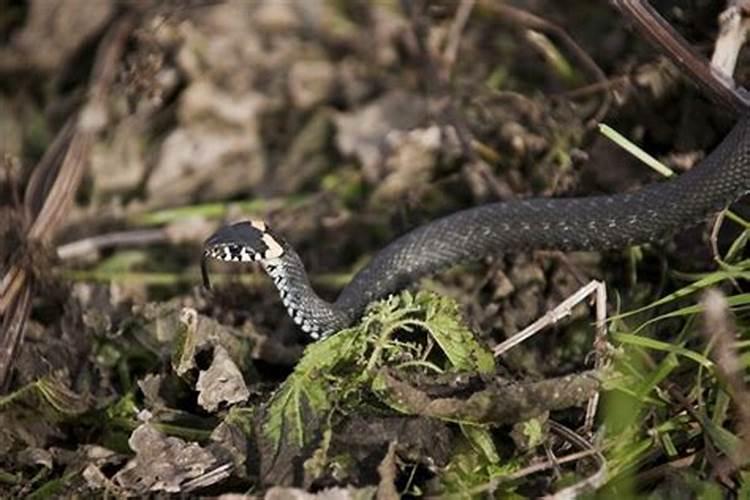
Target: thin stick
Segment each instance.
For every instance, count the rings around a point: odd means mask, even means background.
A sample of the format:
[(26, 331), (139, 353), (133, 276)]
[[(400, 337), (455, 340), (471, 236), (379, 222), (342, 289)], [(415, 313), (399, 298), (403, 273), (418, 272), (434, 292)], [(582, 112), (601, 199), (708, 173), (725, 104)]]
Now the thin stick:
[(57, 257), (63, 260), (79, 257), (96, 252), (102, 249), (117, 246), (140, 246), (167, 241), (168, 237), (167, 233), (161, 229), (147, 229), (145, 230), (137, 230), (114, 232), (90, 237), (62, 245), (57, 248)]
[[(595, 368), (599, 371), (603, 366), (607, 356), (608, 344), (606, 334), (606, 306), (607, 302), (606, 287), (601, 282), (596, 288), (595, 305), (596, 308), (595, 313), (596, 318), (594, 344)], [(583, 429), (586, 434), (590, 434), (592, 430), (600, 397), (599, 392), (595, 392), (589, 400), (587, 406)]]
[(694, 50), (690, 44), (645, 1), (625, 0), (610, 0), (614, 7), (633, 22), (635, 26), (644, 38), (663, 53), (710, 96), (722, 105), (737, 112), (742, 113), (750, 109), (750, 94), (743, 88), (737, 86), (731, 77), (715, 69), (699, 54)]
[(559, 499), (576, 497), (570, 493), (580, 493), (587, 490), (595, 489), (603, 484), (606, 480), (608, 467), (606, 460), (599, 450), (585, 439), (566, 427), (550, 420), (550, 429), (582, 450), (559, 458), (555, 457), (546, 460), (523, 468), (511, 474), (497, 478), (466, 492), (466, 497), (473, 497), (481, 494), (494, 492), (501, 483), (520, 479), (535, 473), (550, 469), (569, 462), (575, 462), (588, 457), (595, 457), (600, 466), (595, 474), (568, 488), (561, 490), (552, 496), (544, 497)]
[[(601, 281), (593, 280), (584, 286), (536, 321), (520, 332), (496, 346), (493, 350), (495, 356), (497, 357), (536, 334), (544, 328), (559, 321), (571, 314), (571, 309), (593, 294), (595, 305), (595, 329), (594, 346), (595, 368), (600, 369), (604, 364), (608, 345), (606, 337), (606, 306), (607, 300), (606, 287)], [(585, 433), (590, 433), (593, 427), (599, 400), (599, 393), (597, 392), (588, 400), (583, 429)]]
[(671, 169), (649, 154), (614, 129), (601, 122), (598, 127), (600, 132), (606, 137), (615, 143), (629, 153), (664, 177), (671, 177), (675, 174)]
[(578, 498), (583, 492), (594, 491), (600, 487), (606, 482), (608, 474), (608, 469), (606, 459), (594, 446), (581, 436), (564, 426), (551, 420), (549, 428), (580, 448), (594, 451), (593, 455), (597, 460), (599, 464), (599, 469), (592, 475), (568, 487), (562, 489), (552, 495), (545, 496), (544, 498), (550, 500), (565, 500)]
[(604, 287), (604, 283), (594, 280), (581, 287), (581, 288), (554, 308), (546, 313), (540, 318), (520, 332), (514, 335), (505, 341), (497, 345), (493, 350), (495, 356), (497, 357), (528, 339), (547, 326), (553, 324), (570, 315), (573, 307), (580, 303), (593, 293), (600, 287)]
[(719, 15), (719, 34), (717, 38), (711, 60), (712, 67), (720, 70), (726, 75), (733, 75), (734, 73), (739, 53), (746, 40), (750, 24), (748, 16), (748, 11), (750, 4), (747, 0), (730, 0), (728, 7)]
[(462, 0), (456, 12), (454, 20), (451, 26), (446, 46), (443, 57), (444, 61), (443, 69), (445, 72), (445, 77), (449, 78), (453, 67), (457, 58), (462, 33), (465, 27), (476, 2), (476, 0)]

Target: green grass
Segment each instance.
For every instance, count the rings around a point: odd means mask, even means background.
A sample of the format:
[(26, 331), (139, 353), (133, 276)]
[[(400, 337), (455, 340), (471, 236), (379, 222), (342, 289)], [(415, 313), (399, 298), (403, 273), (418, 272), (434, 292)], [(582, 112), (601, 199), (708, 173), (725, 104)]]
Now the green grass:
[[(743, 421), (737, 407), (746, 395), (744, 384), (750, 365), (750, 324), (748, 314), (750, 294), (744, 293), (739, 286), (750, 278), (750, 262), (741, 258), (748, 236), (748, 222), (727, 211), (724, 224), (737, 224), (742, 231), (724, 255), (716, 256), (716, 270), (695, 274), (671, 271), (671, 282), (678, 284), (678, 288), (646, 304), (609, 318), (610, 339), (616, 350), (614, 357), (615, 374), (608, 382), (603, 408), (601, 445), (608, 462), (609, 476), (607, 484), (596, 497), (639, 498), (650, 492), (650, 498), (669, 498), (676, 487), (682, 488), (682, 494), (700, 498), (720, 498), (732, 492), (740, 498), (747, 498), (750, 491), (746, 469), (750, 455), (749, 443), (741, 437), (739, 429), (750, 424)], [(720, 289), (726, 294), (726, 316), (733, 329), (724, 340), (739, 364), (740, 394), (729, 386), (724, 368), (717, 361), (714, 346), (722, 340), (714, 337), (715, 332), (705, 318), (704, 294), (710, 289)], [(715, 478), (722, 470), (733, 484), (730, 489)], [(643, 160), (647, 155), (631, 144), (625, 148)], [(664, 174), (669, 175), (656, 160), (644, 159), (648, 164)], [(609, 129), (608, 137), (616, 136)]]

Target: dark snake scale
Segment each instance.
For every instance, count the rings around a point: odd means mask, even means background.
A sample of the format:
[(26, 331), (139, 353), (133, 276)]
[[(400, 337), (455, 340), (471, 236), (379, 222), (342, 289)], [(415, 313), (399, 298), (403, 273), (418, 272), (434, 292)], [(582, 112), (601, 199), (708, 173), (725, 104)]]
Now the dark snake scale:
[(292, 319), (307, 333), (316, 338), (328, 335), (350, 325), (357, 320), (369, 303), (404, 288), (420, 277), (455, 264), (505, 252), (534, 249), (609, 249), (661, 240), (670, 234), (704, 220), (750, 190), (750, 117), (741, 119), (713, 152), (688, 172), (672, 180), (651, 184), (631, 193), (576, 198), (536, 199), (489, 204), (457, 212), (416, 228), (395, 240), (375, 255), (368, 265), (361, 270), (342, 291), (334, 303), (325, 302), (313, 290), (299, 256), (285, 240), (258, 221), (245, 221), (221, 228), (205, 242), (202, 269), (207, 287), (206, 258), (228, 261), (258, 261), (271, 276)]

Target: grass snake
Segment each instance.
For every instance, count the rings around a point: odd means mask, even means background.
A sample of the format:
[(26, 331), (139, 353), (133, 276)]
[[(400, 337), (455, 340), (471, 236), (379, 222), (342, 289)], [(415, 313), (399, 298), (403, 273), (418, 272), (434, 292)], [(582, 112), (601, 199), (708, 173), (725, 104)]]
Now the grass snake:
[(238, 262), (259, 262), (275, 283), (285, 307), (296, 324), (313, 338), (323, 337), (348, 326), (357, 320), (370, 302), (400, 290), (422, 276), (453, 265), (504, 252), (536, 249), (601, 250), (657, 241), (682, 228), (698, 223), (750, 190), (750, 118), (742, 117), (714, 151), (688, 172), (671, 180), (650, 184), (634, 192), (577, 198), (531, 199), (488, 204), (456, 212), (416, 228), (396, 239), (376, 254), (366, 266), (357, 273), (333, 303), (323, 300), (312, 288), (301, 259), (289, 243), (261, 221), (245, 221), (222, 227), (205, 241), (202, 264), (204, 284), (209, 287), (206, 265), (207, 258)]

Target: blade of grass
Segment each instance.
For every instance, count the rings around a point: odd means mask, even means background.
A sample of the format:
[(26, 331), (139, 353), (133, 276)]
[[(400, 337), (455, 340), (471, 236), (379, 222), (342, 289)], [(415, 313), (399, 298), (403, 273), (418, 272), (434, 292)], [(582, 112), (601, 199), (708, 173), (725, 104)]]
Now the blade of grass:
[(662, 163), (633, 143), (618, 132), (604, 123), (600, 123), (598, 127), (600, 132), (606, 137), (635, 157), (648, 166), (660, 174), (666, 177), (674, 176), (674, 172)]
[(641, 336), (626, 333), (612, 332), (612, 339), (621, 343), (645, 348), (662, 352), (676, 354), (674, 355), (682, 356), (694, 361), (709, 370), (713, 370), (714, 363), (704, 356), (696, 352), (683, 347)]
[(652, 308), (666, 304), (675, 300), (689, 295), (726, 280), (735, 279), (750, 279), (750, 272), (745, 271), (723, 270), (709, 274), (698, 280), (684, 287), (649, 304), (639, 308), (612, 316), (607, 320), (611, 321), (618, 320), (643, 312)]

